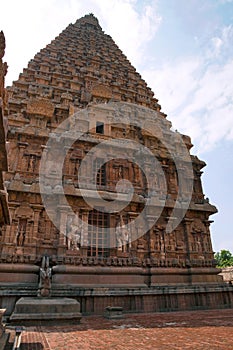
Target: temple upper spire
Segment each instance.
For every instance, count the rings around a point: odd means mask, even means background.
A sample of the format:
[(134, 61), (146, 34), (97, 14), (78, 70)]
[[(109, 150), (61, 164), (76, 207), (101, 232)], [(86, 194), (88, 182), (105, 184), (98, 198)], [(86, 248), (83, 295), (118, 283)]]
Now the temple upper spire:
[(77, 25), (88, 24), (93, 26), (98, 27), (101, 29), (102, 29), (97, 18), (95, 17), (93, 13), (89, 13), (91, 14), (88, 14), (82, 17), (76, 21), (75, 25)]
[(69, 95), (69, 103), (78, 108), (86, 107), (87, 103), (98, 102), (106, 102), (110, 100), (119, 101), (123, 101), (140, 105), (156, 110), (163, 119), (165, 115), (160, 110), (160, 106), (152, 91), (114, 41), (109, 35), (106, 35), (99, 24), (98, 19), (92, 14), (88, 14), (71, 24), (64, 30), (49, 44), (39, 52), (35, 56), (29, 63), (27, 68), (23, 70), (18, 79), (9, 90), (9, 94), (12, 100), (18, 100), (17, 108), (21, 109), (22, 100), (26, 103), (29, 99), (41, 97), (47, 98), (56, 105), (63, 102), (64, 93)]

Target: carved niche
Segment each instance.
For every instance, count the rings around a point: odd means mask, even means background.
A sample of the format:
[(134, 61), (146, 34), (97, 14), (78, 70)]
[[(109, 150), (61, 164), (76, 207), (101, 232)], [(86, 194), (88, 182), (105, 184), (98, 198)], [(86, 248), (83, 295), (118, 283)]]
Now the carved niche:
[(206, 228), (202, 221), (200, 220), (196, 220), (192, 223), (191, 228), (191, 248), (193, 252), (203, 252), (205, 249), (204, 244), (203, 246), (204, 241), (204, 237), (206, 232)]
[(97, 84), (92, 87), (92, 93), (93, 97), (109, 99), (113, 98), (112, 97), (112, 90), (107, 86), (103, 84)]
[(25, 242), (30, 242), (30, 237), (27, 237), (27, 234), (29, 234), (33, 221), (34, 214), (32, 209), (28, 203), (24, 202), (23, 202), (21, 206), (16, 209), (15, 214), (15, 219), (19, 221), (18, 222), (16, 234), (16, 238), (15, 238), (17, 247), (18, 246), (24, 246)]
[(57, 244), (58, 238), (58, 230), (53, 224), (47, 214), (45, 210), (42, 210), (40, 213), (39, 219), (38, 230), (38, 241), (43, 245), (48, 245), (52, 246), (54, 243)]
[(53, 116), (54, 110), (54, 106), (49, 100), (45, 99), (42, 99), (36, 98), (30, 100), (27, 105), (27, 113), (30, 114), (38, 115), (50, 118)]

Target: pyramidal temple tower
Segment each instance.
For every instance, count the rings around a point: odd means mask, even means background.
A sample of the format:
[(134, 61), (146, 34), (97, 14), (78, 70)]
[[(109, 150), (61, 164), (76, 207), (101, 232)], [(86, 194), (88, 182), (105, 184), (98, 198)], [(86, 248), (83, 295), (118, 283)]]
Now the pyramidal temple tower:
[[(125, 311), (153, 311), (224, 307), (232, 305), (233, 297), (232, 288), (222, 282), (215, 264), (210, 235), (210, 215), (217, 211), (204, 197), (201, 181), (202, 169), (205, 163), (189, 153), (192, 146), (190, 137), (178, 134), (190, 159), (189, 165), (185, 160), (177, 169), (174, 154), (179, 154), (181, 145), (177, 142), (169, 143), (170, 151), (161, 140), (173, 140), (175, 133), (171, 131), (171, 126), (153, 93), (110, 36), (104, 33), (96, 17), (90, 14), (71, 24), (57, 37), (34, 57), (8, 90), (8, 104), (4, 114), (8, 116), (8, 172), (3, 175), (8, 194), (11, 224), (3, 226), (0, 247), (0, 289), (2, 305), (10, 315), (19, 296), (37, 296), (39, 268), (42, 260), (46, 258), (51, 269), (51, 295), (55, 297), (69, 296), (80, 301), (82, 313), (102, 313), (107, 305), (122, 306)], [(66, 128), (62, 123), (69, 119), (69, 129), (84, 133), (70, 142), (70, 133), (64, 142), (60, 137), (56, 144), (62, 145), (62, 150), (46, 163), (46, 176), (41, 169), (43, 154), (51, 152), (47, 142), (57, 130)], [(146, 172), (153, 178), (155, 169), (147, 156), (143, 157), (143, 168), (133, 161), (131, 156), (135, 143), (148, 148), (160, 164), (161, 173), (156, 175), (156, 189), (150, 193)], [(104, 154), (98, 152), (89, 166), (84, 159), (89, 152), (103, 141), (112, 142)], [(156, 125), (161, 126), (160, 133), (155, 135), (138, 124), (138, 112), (144, 122), (156, 120)], [(177, 219), (179, 211), (174, 211), (175, 203), (179, 201), (181, 210), (185, 201), (188, 205), (179, 222), (170, 232), (166, 230), (167, 224)], [(110, 212), (103, 210), (102, 198), (109, 203), (114, 201), (117, 191), (122, 205), (120, 209)], [(117, 116), (116, 104), (124, 107), (127, 123)], [(135, 191), (130, 202), (126, 201), (129, 181)], [(97, 197), (92, 181), (92, 171), (101, 198)], [(138, 224), (126, 226), (142, 214), (143, 218)], [(83, 188), (86, 196), (96, 202), (93, 206), (83, 198)], [(62, 169), (62, 192), (57, 175)], [(154, 200), (148, 210), (143, 210), (152, 196)], [(158, 216), (156, 208), (162, 201), (164, 206)], [(42, 190), (40, 184), (41, 170), (45, 184)], [(125, 148), (124, 140), (130, 140), (132, 147)], [(61, 167), (55, 165), (59, 163), (62, 151), (64, 158)], [(187, 200), (190, 182), (192, 186), (191, 197)], [(138, 108), (137, 114), (130, 111), (132, 105)], [(181, 192), (180, 171), (183, 175)], [(154, 214), (157, 218), (154, 224), (152, 219)], [(78, 119), (72, 116), (81, 115)]]

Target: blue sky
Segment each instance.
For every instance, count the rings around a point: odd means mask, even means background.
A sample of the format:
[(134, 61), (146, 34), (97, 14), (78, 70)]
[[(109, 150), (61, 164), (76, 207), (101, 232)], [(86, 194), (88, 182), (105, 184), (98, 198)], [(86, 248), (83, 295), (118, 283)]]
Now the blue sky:
[(1, 4), (0, 20), (1, 28), (5, 33), (7, 45), (6, 56), (9, 67), (7, 85), (17, 79), (18, 75), (36, 53), (46, 45), (68, 25), (87, 13), (93, 12), (97, 16), (104, 31), (112, 36), (115, 41), (154, 91), (162, 106), (162, 110), (167, 114), (175, 129), (191, 136), (194, 146), (192, 153), (196, 154), (207, 163), (203, 176), (204, 194), (219, 208), (219, 213), (211, 217), (215, 221), (211, 228), (214, 251), (227, 248), (233, 252), (233, 231), (231, 215), (233, 215), (233, 99), (233, 0), (147, 0), (143, 1), (131, 0), (42, 0), (38, 1), (24, 0), (9, 0)]

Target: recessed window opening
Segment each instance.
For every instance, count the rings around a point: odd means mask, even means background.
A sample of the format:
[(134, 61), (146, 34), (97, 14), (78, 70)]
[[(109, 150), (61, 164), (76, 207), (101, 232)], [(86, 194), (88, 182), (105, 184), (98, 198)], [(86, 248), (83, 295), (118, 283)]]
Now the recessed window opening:
[(104, 123), (102, 122), (97, 121), (96, 124), (96, 133), (100, 134), (104, 134)]

